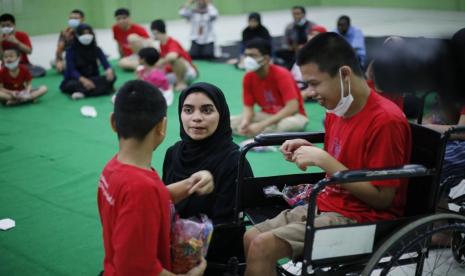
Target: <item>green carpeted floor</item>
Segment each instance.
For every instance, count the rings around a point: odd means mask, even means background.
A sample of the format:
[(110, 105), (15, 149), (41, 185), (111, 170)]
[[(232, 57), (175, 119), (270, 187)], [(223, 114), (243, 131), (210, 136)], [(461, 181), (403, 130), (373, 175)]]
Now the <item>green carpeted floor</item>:
[[(51, 71), (45, 78), (35, 79), (33, 85), (46, 84), (50, 91), (36, 103), (12, 108), (0, 107), (0, 219), (9, 217), (16, 221), (17, 227), (8, 231), (0, 231), (0, 275), (95, 275), (102, 269), (103, 251), (101, 236), (101, 229), (97, 211), (96, 198), (98, 177), (104, 165), (117, 152), (117, 140), (109, 125), (109, 115), (113, 108), (109, 96), (73, 101), (59, 92), (58, 87), (62, 77)], [(226, 95), (232, 114), (240, 113), (241, 109), (241, 82), (244, 72), (235, 69), (231, 66), (217, 63), (197, 62), (201, 75), (199, 80), (213, 83), (220, 87)], [(293, 165), (284, 161), (279, 153), (251, 153), (248, 157), (257, 175), (275, 175), (299, 171)], [(154, 154), (153, 165), (157, 170), (161, 171), (165, 150), (179, 139), (179, 126), (176, 100), (168, 111), (168, 134), (166, 140)], [(306, 107), (310, 121), (307, 130), (322, 130), (323, 109), (315, 103), (307, 103)], [(98, 110), (98, 118), (84, 118), (79, 112), (82, 105), (92, 105)], [(118, 79), (117, 88), (126, 81), (133, 78), (133, 74), (117, 70)]]

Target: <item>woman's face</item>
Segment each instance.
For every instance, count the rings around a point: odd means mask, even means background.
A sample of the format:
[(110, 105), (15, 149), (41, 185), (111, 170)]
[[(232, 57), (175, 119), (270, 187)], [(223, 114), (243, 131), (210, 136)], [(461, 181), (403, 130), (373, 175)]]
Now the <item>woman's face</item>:
[(212, 100), (202, 92), (193, 92), (187, 96), (183, 104), (181, 114), (181, 119), (184, 130), (191, 139), (196, 140), (202, 140), (210, 136), (214, 133), (218, 126), (220, 115)]

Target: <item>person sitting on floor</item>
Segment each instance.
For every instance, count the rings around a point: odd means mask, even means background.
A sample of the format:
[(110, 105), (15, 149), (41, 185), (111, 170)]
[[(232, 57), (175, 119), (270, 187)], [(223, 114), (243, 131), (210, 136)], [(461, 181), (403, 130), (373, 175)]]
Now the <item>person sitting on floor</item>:
[(360, 29), (355, 27), (351, 25), (351, 21), (350, 17), (346, 15), (343, 15), (338, 18), (337, 23), (337, 27), (333, 31), (339, 34), (345, 38), (349, 42), (356, 52), (361, 67), (363, 68), (367, 65), (365, 63), (366, 61), (366, 56), (365, 41), (363, 33)]
[[(218, 87), (208, 83), (194, 83), (181, 93), (179, 100), (178, 114), (179, 114), (181, 140), (169, 148), (166, 152), (163, 167), (163, 180), (167, 185), (184, 179), (194, 172), (200, 170), (209, 170), (213, 175), (215, 187), (211, 194), (202, 196), (193, 195), (176, 204), (176, 209), (181, 216), (187, 218), (201, 214), (206, 214), (213, 222), (215, 226), (231, 223), (234, 218), (235, 182), (238, 171), (239, 151), (239, 146), (233, 142), (229, 119), (230, 115), (228, 106), (223, 93)], [(242, 242), (242, 237), (245, 231), (243, 226), (237, 227), (216, 228), (211, 240), (206, 258), (209, 263), (227, 264), (231, 257), (237, 257), (240, 262), (244, 261)], [(224, 271), (219, 271), (208, 265), (205, 275), (213, 276), (222, 275)], [(244, 172), (245, 177), (252, 176), (252, 171), (247, 161)]]
[(161, 90), (169, 107), (173, 103), (174, 97), (172, 88), (168, 80), (163, 71), (159, 69), (155, 66), (158, 61), (160, 57), (159, 53), (155, 48), (151, 47), (142, 48), (138, 53), (140, 66), (137, 68), (136, 73), (138, 79), (146, 81), (153, 85)]
[(176, 91), (181, 91), (186, 88), (188, 83), (192, 82), (198, 75), (197, 69), (193, 63), (191, 57), (184, 49), (178, 41), (167, 35), (166, 26), (164, 20), (158, 19), (151, 22), (151, 30), (156, 41), (160, 41), (160, 53), (161, 57), (157, 63), (157, 67), (164, 68), (165, 71), (171, 84), (173, 84)]
[(120, 59), (118, 63), (119, 67), (125, 70), (135, 70), (138, 65), (138, 61), (137, 52), (142, 48), (152, 46), (153, 42), (149, 37), (148, 33), (143, 26), (136, 24), (131, 21), (129, 9), (124, 8), (120, 8), (115, 11), (114, 16), (117, 23), (112, 28), (113, 36), (118, 45), (118, 50), (120, 55)]
[[(60, 88), (63, 93), (71, 95), (71, 98), (75, 100), (92, 96), (97, 96), (114, 92), (114, 85), (116, 77), (106, 57), (101, 48), (97, 46), (95, 35), (92, 27), (86, 24), (81, 24), (77, 27), (74, 40), (72, 44), (66, 51), (66, 68), (64, 74), (64, 79), (60, 85)], [(99, 64), (104, 68), (105, 73), (102, 77), (99, 72)]]
[(19, 63), (21, 51), (17, 48), (13, 47), (3, 49), (3, 59), (2, 57), (3, 66), (0, 70), (0, 102), (7, 105), (15, 105), (36, 100), (47, 92), (47, 86), (41, 86), (38, 88), (32, 88), (32, 77), (26, 66)]
[[(304, 108), (301, 94), (290, 72), (285, 68), (271, 63), (271, 46), (269, 41), (257, 38), (248, 42), (246, 46), (244, 64), (247, 71), (243, 79), (243, 114), (231, 117), (231, 127), (234, 134), (251, 137), (263, 132), (278, 132), (303, 131), (308, 121)], [(261, 107), (261, 111), (254, 111), (255, 104)]]
[(31, 73), (33, 78), (37, 77), (41, 77), (46, 75), (46, 70), (42, 67), (31, 64), (27, 56), (32, 53), (32, 44), (30, 40), (29, 35), (25, 32), (20, 31), (16, 30), (16, 23), (15, 17), (11, 14), (5, 13), (0, 16), (0, 26), (1, 30), (0, 39), (0, 59), (3, 55), (4, 49), (8, 48), (15, 47), (20, 50), (21, 55), (20, 59), (20, 63), (26, 66)]
[(55, 54), (55, 60), (51, 63), (56, 69), (60, 73), (64, 72), (65, 66), (64, 55), (65, 51), (71, 44), (74, 39), (74, 31), (80, 24), (84, 22), (84, 12), (78, 9), (74, 9), (76, 10), (72, 10), (68, 17), (68, 27), (66, 28), (60, 33)]
[[(404, 115), (397, 106), (369, 88), (365, 80), (356, 55), (350, 44), (339, 35), (334, 33), (323, 33), (310, 40), (298, 53), (297, 62), (301, 69), (304, 80), (311, 86), (312, 94), (326, 110), (324, 150), (303, 139), (288, 140), (280, 147), (285, 159), (294, 163), (299, 169), (304, 170), (311, 166), (319, 166), (329, 177), (340, 170), (394, 167), (408, 164), (411, 150), (411, 134), (409, 125)], [(313, 227), (369, 222), (394, 219), (403, 215), (407, 190), (406, 180), (393, 179), (380, 181), (364, 181), (328, 186), (318, 195), (317, 202), (318, 212), (313, 223)], [(258, 275), (275, 275), (275, 267), (277, 260), (287, 257), (298, 258), (303, 254), (308, 208), (308, 204), (282, 212), (274, 218), (255, 225), (245, 233), (244, 242), (247, 264), (245, 276)]]

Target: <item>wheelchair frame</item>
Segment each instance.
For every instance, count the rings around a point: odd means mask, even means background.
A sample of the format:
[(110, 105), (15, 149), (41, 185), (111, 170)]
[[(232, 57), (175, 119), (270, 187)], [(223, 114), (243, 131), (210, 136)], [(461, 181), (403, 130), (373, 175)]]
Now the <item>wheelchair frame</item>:
[[(446, 143), (452, 133), (457, 131), (457, 128), (443, 135), (435, 131), (416, 124), (411, 123), (412, 137), (412, 145), (411, 164), (396, 168), (391, 168), (371, 170), (351, 170), (339, 172), (328, 178), (324, 178), (324, 173), (308, 173), (279, 176), (245, 178), (242, 173), (246, 154), (253, 148), (259, 146), (280, 145), (286, 140), (298, 138), (302, 138), (314, 143), (322, 143), (324, 139), (324, 132), (304, 133), (283, 133), (263, 134), (256, 137), (254, 142), (241, 149), (237, 182), (235, 214), (235, 223), (244, 223), (244, 216), (248, 216), (252, 224), (274, 217), (283, 209), (285, 202), (280, 198), (266, 198), (262, 190), (264, 186), (275, 185), (281, 189), (284, 185), (295, 185), (303, 183), (316, 183), (313, 187), (309, 200), (303, 258), (302, 275), (359, 275), (369, 275), (364, 268), (371, 261), (372, 269), (378, 269), (390, 264), (389, 262), (372, 264), (372, 253), (377, 253), (376, 257), (380, 257), (379, 251), (385, 243), (394, 243), (391, 237), (396, 237), (396, 233), (404, 233), (409, 224), (424, 220), (433, 222), (439, 197), (440, 187), (439, 182)], [(314, 228), (313, 224), (315, 217), (316, 199), (319, 192), (329, 185), (361, 181), (395, 179), (410, 178), (407, 198), (406, 217), (401, 218), (390, 221)], [(371, 250), (367, 251), (363, 249), (355, 255), (344, 255), (317, 259), (313, 246), (317, 237), (324, 231), (346, 230), (357, 231), (363, 228), (370, 229), (374, 236)], [(418, 257), (405, 263), (417, 263), (415, 275), (421, 275), (424, 260), (429, 250), (425, 252), (419, 252)], [(461, 221), (465, 230), (465, 216), (451, 214), (447, 219)], [(278, 271), (283, 275), (292, 275), (283, 270), (278, 267)], [(427, 196), (420, 201), (416, 196), (420, 194)]]

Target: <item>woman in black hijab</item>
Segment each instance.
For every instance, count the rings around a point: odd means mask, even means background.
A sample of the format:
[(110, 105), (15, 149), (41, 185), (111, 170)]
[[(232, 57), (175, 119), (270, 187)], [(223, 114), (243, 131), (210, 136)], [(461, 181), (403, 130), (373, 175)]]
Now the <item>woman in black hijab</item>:
[[(66, 48), (66, 69), (64, 73), (64, 79), (59, 87), (63, 93), (70, 94), (73, 99), (78, 99), (90, 96), (96, 96), (113, 92), (113, 85), (116, 79), (113, 71), (106, 57), (100, 47), (97, 46), (94, 33), (92, 27), (86, 24), (80, 24), (76, 30), (74, 39), (70, 47)], [(100, 76), (98, 65), (98, 61), (102, 65), (105, 71), (105, 76)]]
[[(194, 83), (180, 94), (178, 111), (180, 123), (180, 132), (181, 140), (167, 150), (163, 166), (163, 180), (166, 185), (185, 179), (195, 172), (206, 169), (212, 173), (215, 185), (214, 191), (210, 195), (201, 196), (193, 195), (177, 204), (176, 208), (181, 217), (186, 218), (201, 214), (205, 214), (212, 219), (214, 226), (232, 221), (236, 187), (235, 182), (238, 170), (239, 148), (232, 140), (232, 131), (230, 125), (230, 113), (224, 95), (218, 87), (207, 83)], [(244, 260), (242, 238), (245, 231), (244, 227), (234, 228), (218, 228), (214, 231), (207, 256), (208, 263), (227, 263), (232, 256), (238, 257), (239, 261)], [(207, 269), (205, 275), (222, 275), (210, 265)], [(252, 170), (247, 162), (244, 176), (252, 176)]]
[(248, 21), (248, 26), (243, 30), (242, 35), (242, 44), (241, 53), (242, 53), (244, 48), (243, 48), (247, 41), (251, 40), (258, 37), (266, 40), (271, 41), (271, 37), (267, 28), (262, 25), (261, 22), (261, 18), (260, 14), (256, 12), (253, 12), (249, 14)]

